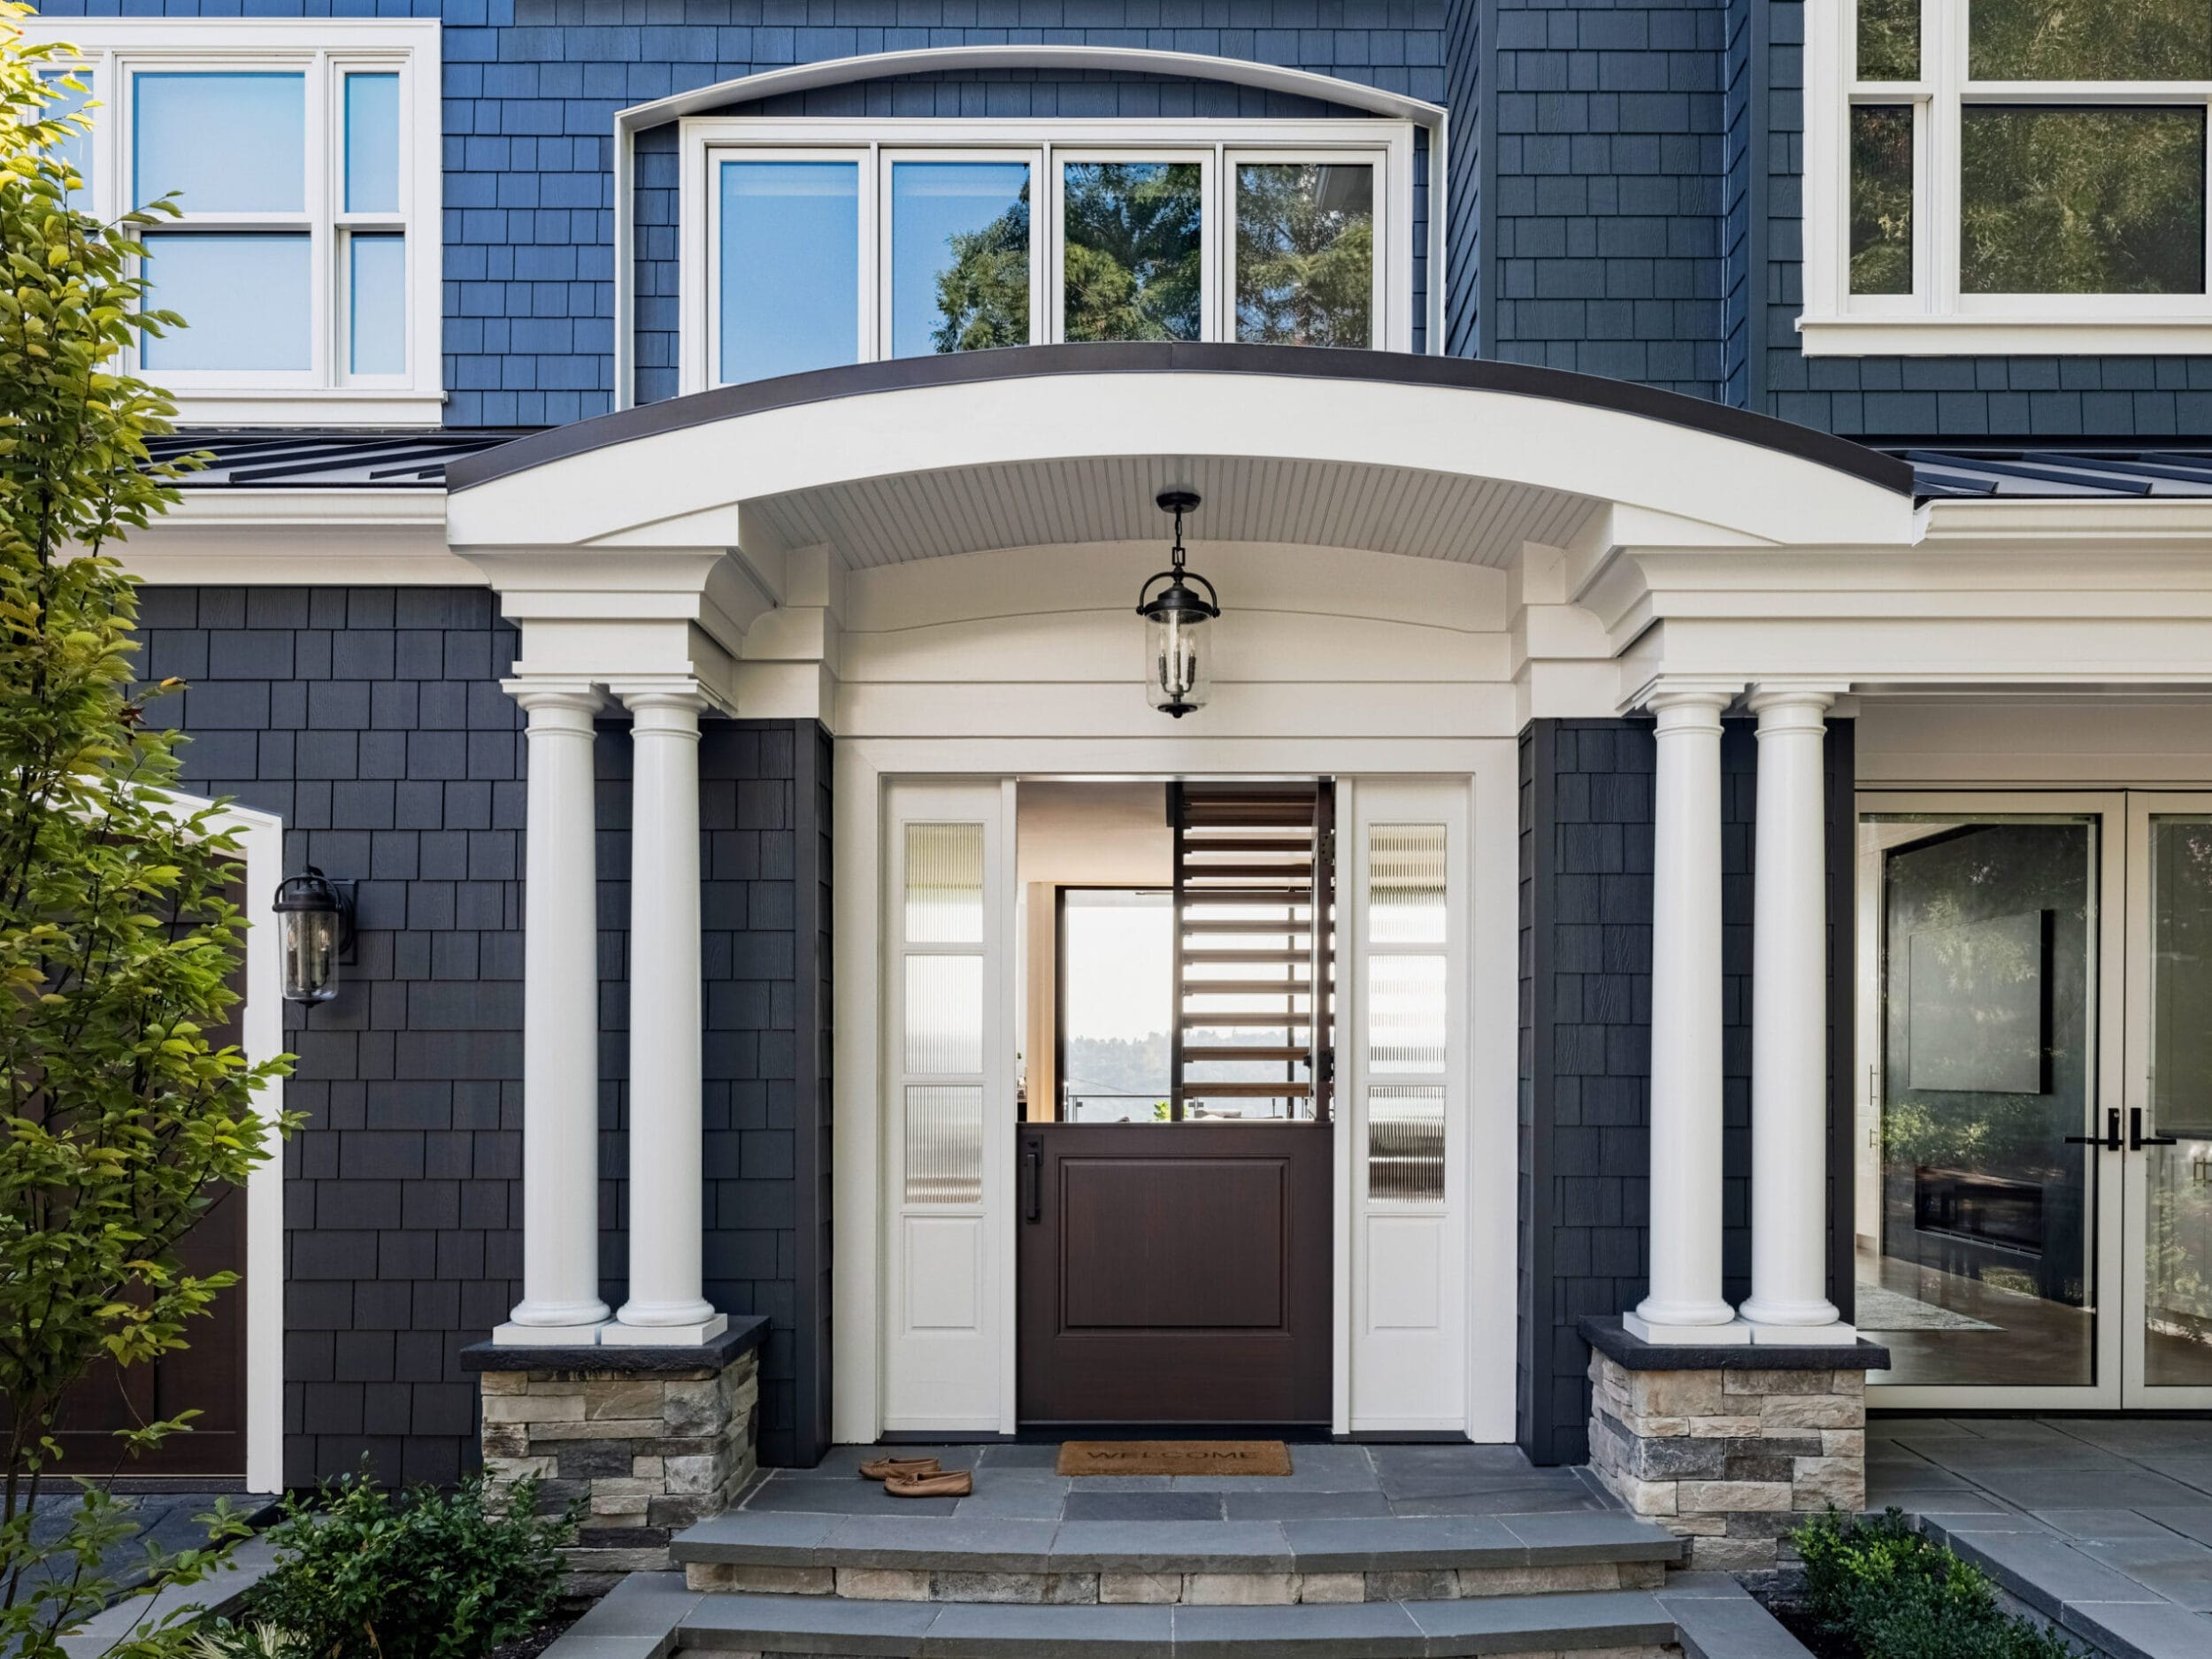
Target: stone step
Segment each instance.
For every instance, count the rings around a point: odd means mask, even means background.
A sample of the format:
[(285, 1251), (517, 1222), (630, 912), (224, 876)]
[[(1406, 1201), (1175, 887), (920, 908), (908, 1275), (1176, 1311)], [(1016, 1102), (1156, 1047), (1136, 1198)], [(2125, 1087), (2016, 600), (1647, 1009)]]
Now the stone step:
[(1442, 1600), (1655, 1589), (1684, 1554), (1683, 1540), (1654, 1524), (1615, 1512), (1333, 1518), (1274, 1522), (1074, 1521), (733, 1511), (687, 1529), (671, 1544), (694, 1590), (917, 1602), (1277, 1605)]
[(1549, 1655), (1593, 1651), (1622, 1659), (1810, 1659), (1804, 1650), (1747, 1596), (1714, 1590), (1701, 1598), (1640, 1592), (1271, 1607), (1106, 1606), (1056, 1607), (859, 1601), (775, 1595), (705, 1594), (679, 1617), (666, 1647), (669, 1654), (833, 1656), (836, 1659), (1197, 1659), (1304, 1654), (1369, 1659), (1450, 1659), (1456, 1655)]

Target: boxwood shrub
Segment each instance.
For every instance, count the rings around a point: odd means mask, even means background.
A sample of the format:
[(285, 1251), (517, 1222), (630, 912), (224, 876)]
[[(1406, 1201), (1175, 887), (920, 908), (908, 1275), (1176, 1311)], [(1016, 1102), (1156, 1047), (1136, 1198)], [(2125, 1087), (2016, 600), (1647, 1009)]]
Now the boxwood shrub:
[(2081, 1650), (2034, 1621), (2004, 1611), (1988, 1576), (1944, 1546), (1922, 1536), (1901, 1510), (1893, 1508), (1879, 1517), (1854, 1517), (1832, 1509), (1798, 1527), (1788, 1539), (1804, 1561), (1806, 1609), (1825, 1633), (1855, 1646), (1864, 1659), (2080, 1659)]

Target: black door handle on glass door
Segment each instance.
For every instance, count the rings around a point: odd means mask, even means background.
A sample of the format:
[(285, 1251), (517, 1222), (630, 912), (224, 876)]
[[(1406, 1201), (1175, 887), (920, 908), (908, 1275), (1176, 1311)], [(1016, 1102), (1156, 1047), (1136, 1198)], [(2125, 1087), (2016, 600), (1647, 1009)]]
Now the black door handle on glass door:
[(1040, 1141), (1025, 1141), (1021, 1159), (1022, 1200), (1024, 1220), (1033, 1225), (1041, 1219), (1041, 1149)]
[(2119, 1108), (2109, 1108), (2107, 1113), (2107, 1130), (2104, 1138), (2094, 1135), (2064, 1137), (2065, 1143), (2102, 1147), (2105, 1150), (2121, 1150), (2122, 1146)]
[(2147, 1147), (2170, 1146), (2178, 1144), (2177, 1138), (2170, 1136), (2145, 1135), (2142, 1131), (2143, 1108), (2137, 1107), (2130, 1109), (2129, 1122), (2129, 1150), (2140, 1150)]

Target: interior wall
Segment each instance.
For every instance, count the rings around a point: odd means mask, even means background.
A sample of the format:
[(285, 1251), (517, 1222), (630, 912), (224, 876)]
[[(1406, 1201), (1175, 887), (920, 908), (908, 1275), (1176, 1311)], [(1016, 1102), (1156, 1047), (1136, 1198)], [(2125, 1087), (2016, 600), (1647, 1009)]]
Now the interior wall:
[(1164, 887), (1173, 880), (1173, 841), (1166, 821), (1165, 783), (1025, 781), (1017, 787), (1018, 949), (1024, 971), (1018, 978), (1018, 1030), (1022, 1033), (1025, 1075), (1025, 1117), (1033, 1121), (1050, 1121), (1057, 1087), (1053, 1021), (1056, 998), (1056, 887), (1062, 886)]

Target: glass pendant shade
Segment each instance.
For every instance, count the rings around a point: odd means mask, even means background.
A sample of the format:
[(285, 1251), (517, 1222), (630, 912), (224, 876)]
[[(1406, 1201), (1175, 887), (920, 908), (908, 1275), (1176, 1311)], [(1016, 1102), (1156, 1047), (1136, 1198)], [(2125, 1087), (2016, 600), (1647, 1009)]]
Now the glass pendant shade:
[(1143, 585), (1137, 611), (1146, 622), (1146, 671), (1148, 700), (1154, 708), (1179, 718), (1205, 705), (1210, 695), (1212, 623), (1221, 615), (1217, 594), (1209, 580), (1185, 568), (1186, 553), (1182, 544), (1182, 515), (1200, 504), (1197, 494), (1172, 489), (1157, 496), (1158, 507), (1176, 516), (1171, 569), (1154, 573)]
[(341, 958), (349, 943), (351, 927), (350, 906), (338, 887), (311, 865), (305, 872), (281, 882), (272, 904), (279, 921), (283, 975), (283, 996), (287, 1001), (311, 1005), (331, 1001), (339, 993)]

